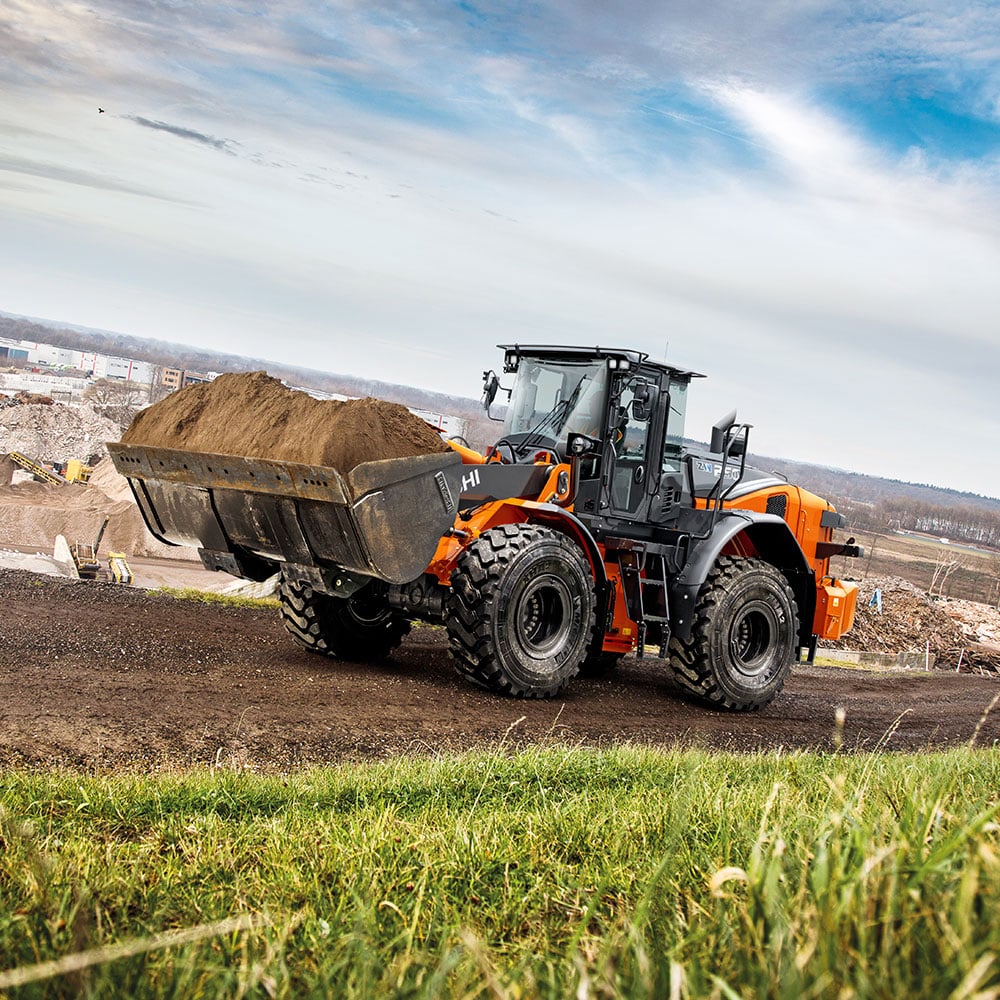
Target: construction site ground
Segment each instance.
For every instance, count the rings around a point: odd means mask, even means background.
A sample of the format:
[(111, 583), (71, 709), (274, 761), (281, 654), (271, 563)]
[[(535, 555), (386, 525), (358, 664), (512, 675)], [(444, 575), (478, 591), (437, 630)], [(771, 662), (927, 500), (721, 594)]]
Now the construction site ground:
[[(15, 570), (0, 570), (0, 686), (0, 764), (96, 771), (213, 766), (270, 770), (404, 754), (432, 754), (506, 742), (510, 747), (549, 741), (599, 746), (628, 742), (663, 747), (681, 746), (738, 751), (816, 749), (912, 750), (965, 744), (992, 745), (1000, 739), (1000, 683), (995, 672), (873, 671), (800, 665), (773, 705), (755, 714), (722, 713), (682, 700), (656, 658), (627, 659), (610, 678), (577, 681), (554, 701), (517, 701), (475, 688), (455, 675), (442, 628), (416, 627), (390, 661), (377, 665), (332, 661), (298, 649), (284, 631), (274, 607), (236, 607), (181, 599), (153, 591), (77, 581)], [(843, 709), (843, 728), (838, 730), (837, 711)]]
[[(89, 486), (29, 482), (4, 454), (0, 461), (0, 764), (102, 769), (183, 767), (195, 765), (280, 769), (311, 763), (459, 750), (504, 741), (511, 746), (550, 740), (598, 745), (621, 742), (748, 751), (779, 748), (912, 749), (968, 743), (991, 745), (1000, 738), (1000, 610), (980, 603), (934, 600), (899, 578), (864, 578), (856, 626), (837, 646), (884, 655), (912, 651), (936, 670), (881, 671), (824, 666), (799, 666), (774, 704), (755, 714), (725, 714), (682, 700), (657, 658), (627, 658), (610, 678), (577, 681), (554, 702), (515, 701), (473, 687), (455, 675), (443, 628), (417, 627), (388, 663), (377, 665), (335, 662), (305, 652), (284, 631), (275, 607), (233, 607), (182, 599), (144, 588), (170, 587), (220, 590), (234, 579), (202, 570), (193, 550), (166, 546), (149, 536), (127, 483), (101, 454), (118, 432), (89, 408), (21, 403), (3, 409), (0, 431), (6, 448), (48, 463), (60, 457), (87, 457), (96, 465)], [(134, 572), (136, 588), (74, 580), (52, 555), (60, 534), (69, 542), (92, 542), (107, 516), (103, 553), (125, 552)], [(882, 611), (869, 603), (878, 589)], [(837, 729), (837, 709), (844, 710), (843, 729)]]

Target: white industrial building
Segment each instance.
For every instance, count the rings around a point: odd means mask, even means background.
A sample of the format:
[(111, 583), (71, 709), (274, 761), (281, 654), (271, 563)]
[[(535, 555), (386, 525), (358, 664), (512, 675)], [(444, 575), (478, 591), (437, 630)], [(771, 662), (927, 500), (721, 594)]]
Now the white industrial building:
[(97, 353), (74, 350), (36, 342), (24, 341), (17, 342), (6, 341), (11, 359), (16, 357), (23, 365), (59, 369), (70, 369), (83, 372), (95, 378), (108, 378), (150, 384), (156, 375), (156, 366), (146, 362)]

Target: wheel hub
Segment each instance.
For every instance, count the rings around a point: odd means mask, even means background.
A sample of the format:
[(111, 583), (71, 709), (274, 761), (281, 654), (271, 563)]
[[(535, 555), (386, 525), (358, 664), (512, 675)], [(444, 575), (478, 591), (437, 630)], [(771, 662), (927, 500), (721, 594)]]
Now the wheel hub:
[(773, 648), (774, 638), (778, 633), (778, 624), (773, 609), (765, 602), (753, 602), (746, 606), (733, 622), (729, 637), (729, 646), (731, 658), (737, 669), (746, 676), (756, 676), (766, 671), (773, 661)]
[(545, 576), (536, 580), (525, 591), (521, 598), (519, 609), (520, 634), (524, 650), (533, 657), (542, 658), (550, 656), (561, 647), (566, 640), (566, 624), (570, 611), (570, 598), (565, 586), (557, 577)]

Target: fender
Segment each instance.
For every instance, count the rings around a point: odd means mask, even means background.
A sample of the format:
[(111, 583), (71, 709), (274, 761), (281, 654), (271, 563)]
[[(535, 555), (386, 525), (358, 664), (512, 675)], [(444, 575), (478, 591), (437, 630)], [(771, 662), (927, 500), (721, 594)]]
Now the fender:
[(542, 523), (570, 537), (580, 545), (591, 565), (598, 596), (597, 611), (601, 612), (606, 603), (609, 585), (602, 551), (590, 530), (575, 514), (553, 503), (514, 499), (494, 501), (484, 504), (468, 517), (456, 519), (456, 531), (444, 537), (429, 567), (429, 572), (436, 576), (441, 584), (448, 585), (452, 571), (466, 544), (457, 537), (469, 530), (474, 537), (500, 524), (526, 522)]
[(601, 590), (607, 586), (607, 577), (602, 550), (591, 532), (575, 514), (553, 503), (525, 500), (499, 500), (484, 506), (481, 514), (474, 515), (471, 521), (477, 523), (478, 533), (500, 524), (527, 521), (543, 523), (571, 537), (580, 544), (592, 565), (596, 584)]
[(537, 519), (574, 538), (584, 549), (593, 567), (594, 578), (599, 590), (603, 591), (607, 587), (608, 578), (606, 572), (603, 553), (592, 533), (575, 514), (553, 503), (528, 503), (524, 504), (536, 512)]
[(800, 645), (810, 645), (816, 598), (814, 572), (786, 521), (777, 515), (741, 510), (727, 510), (722, 512), (711, 534), (705, 539), (693, 541), (688, 561), (670, 586), (671, 630), (681, 639), (689, 639), (698, 595), (712, 568), (727, 546), (741, 554), (752, 554), (775, 566), (784, 574), (795, 595), (798, 608)]

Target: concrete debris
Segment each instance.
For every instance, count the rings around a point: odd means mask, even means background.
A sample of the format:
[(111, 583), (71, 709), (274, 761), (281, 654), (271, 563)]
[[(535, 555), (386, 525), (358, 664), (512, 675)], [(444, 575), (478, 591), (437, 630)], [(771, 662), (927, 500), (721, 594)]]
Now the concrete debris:
[(4, 454), (17, 451), (43, 463), (63, 462), (71, 458), (78, 458), (92, 464), (107, 454), (105, 442), (119, 440), (121, 431), (118, 425), (98, 413), (88, 404), (73, 405), (54, 403), (50, 405), (20, 405), (4, 408), (0, 413), (0, 448)]
[(69, 565), (57, 558), (40, 552), (34, 553), (24, 553), (6, 549), (0, 549), (0, 568), (21, 570), (38, 574), (71, 578), (79, 578), (71, 561)]
[(237, 580), (218, 588), (218, 593), (230, 596), (235, 596), (252, 599), (261, 599), (274, 596), (280, 588), (281, 574), (277, 573), (263, 581), (257, 582), (246, 580)]
[(952, 619), (956, 621), (969, 640), (982, 644), (996, 646), (1000, 651), (1000, 608), (966, 600), (944, 599), (938, 602), (941, 607)]

